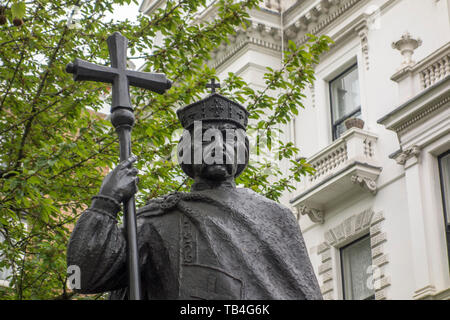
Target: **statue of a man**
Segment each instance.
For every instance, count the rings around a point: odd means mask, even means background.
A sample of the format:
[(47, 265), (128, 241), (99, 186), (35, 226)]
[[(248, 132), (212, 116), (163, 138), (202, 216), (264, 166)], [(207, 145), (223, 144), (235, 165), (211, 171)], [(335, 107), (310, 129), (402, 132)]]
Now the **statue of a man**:
[[(143, 299), (323, 299), (297, 222), (289, 209), (256, 193), (249, 189), (236, 187), (234, 180), (245, 168), (248, 162), (249, 144), (244, 131), (247, 125), (248, 113), (242, 106), (216, 93), (212, 93), (206, 98), (178, 111), (178, 116), (185, 130), (180, 143), (179, 154), (183, 171), (194, 180), (191, 192), (185, 193), (177, 192), (152, 200), (137, 212), (138, 241), (142, 291)], [(91, 206), (82, 214), (73, 231), (67, 251), (68, 265), (77, 265), (81, 272), (81, 293), (96, 293), (112, 291), (112, 299), (126, 299), (127, 285), (127, 245), (124, 230), (117, 225), (116, 216), (120, 209), (119, 204), (133, 195), (136, 191), (137, 169), (130, 169), (130, 160), (120, 164), (105, 177), (98, 195), (94, 197)]]

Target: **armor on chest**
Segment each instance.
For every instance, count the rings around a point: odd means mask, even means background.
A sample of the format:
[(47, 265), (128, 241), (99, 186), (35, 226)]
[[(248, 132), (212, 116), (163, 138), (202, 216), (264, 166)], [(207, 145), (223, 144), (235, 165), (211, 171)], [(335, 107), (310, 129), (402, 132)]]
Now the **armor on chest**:
[[(180, 255), (179, 266), (180, 282), (179, 295), (181, 299), (222, 299), (226, 300), (239, 299), (243, 299), (244, 289), (243, 282), (237, 277), (231, 274), (229, 270), (224, 270), (206, 235), (200, 234), (194, 223), (186, 215), (180, 214)], [(201, 223), (201, 220), (196, 220), (195, 223)]]

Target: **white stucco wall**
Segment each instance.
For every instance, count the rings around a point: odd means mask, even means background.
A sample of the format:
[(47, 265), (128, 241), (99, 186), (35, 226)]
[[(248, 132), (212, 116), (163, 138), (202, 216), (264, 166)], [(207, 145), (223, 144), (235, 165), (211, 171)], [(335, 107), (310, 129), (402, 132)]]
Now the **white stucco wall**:
[[(372, 207), (375, 212), (383, 211), (385, 215), (384, 230), (388, 236), (385, 250), (390, 253), (386, 273), (390, 275), (391, 279), (388, 295), (391, 299), (408, 299), (413, 297), (414, 289), (414, 272), (404, 272), (413, 264), (411, 252), (416, 249), (411, 246), (411, 236), (409, 226), (408, 203), (406, 196), (407, 190), (402, 167), (387, 156), (400, 148), (396, 134), (377, 124), (377, 120), (405, 101), (399, 101), (397, 84), (389, 79), (400, 66), (402, 58), (399, 52), (391, 48), (391, 43), (398, 40), (405, 31), (409, 31), (412, 36), (422, 38), (423, 44), (414, 52), (414, 60), (419, 61), (440, 48), (450, 40), (449, 21), (446, 1), (431, 1), (413, 0), (411, 1), (394, 1), (392, 5), (381, 11), (379, 29), (371, 29), (368, 34), (369, 58), (369, 71), (365, 68), (358, 37), (355, 33), (354, 38), (327, 54), (317, 67), (317, 79), (315, 97), (315, 112), (311, 110), (301, 113), (298, 119), (297, 139), (300, 149), (308, 156), (319, 151), (331, 142), (328, 87), (328, 80), (334, 76), (336, 72), (345, 69), (347, 62), (357, 60), (359, 69), (362, 111), (362, 116), (366, 124), (365, 129), (378, 135), (377, 147), (378, 159), (383, 170), (378, 179), (378, 193), (374, 198), (358, 199), (358, 195), (326, 208), (325, 223), (320, 226), (314, 225), (304, 217), (300, 223), (307, 244), (311, 246), (317, 245), (323, 241), (323, 235), (326, 230), (332, 228), (352, 214), (358, 213), (366, 207)], [(437, 291), (448, 288), (448, 266), (444, 257), (438, 253), (445, 253), (445, 235), (441, 223), (439, 231), (437, 225), (433, 230), (441, 240), (432, 242), (441, 246), (439, 250), (429, 250), (433, 279)], [(435, 188), (426, 199), (432, 203), (440, 203), (439, 190), (436, 186), (436, 177), (427, 176), (423, 179)], [(435, 170), (436, 162), (428, 158), (427, 171)], [(435, 208), (432, 214), (437, 214), (440, 221), (442, 220), (442, 208)], [(338, 33), (343, 23), (329, 30), (330, 34)], [(367, 5), (382, 5), (385, 1), (368, 1)], [(364, 7), (353, 13), (354, 17), (365, 11)], [(353, 17), (348, 17), (346, 21), (351, 21)], [(312, 126), (311, 119), (316, 120)]]
[[(330, 145), (332, 141), (328, 82), (354, 63), (358, 63), (362, 116), (366, 130), (377, 136), (375, 156), (382, 170), (377, 180), (377, 192), (375, 196), (363, 191), (346, 195), (333, 202), (328, 202), (323, 209), (325, 213), (324, 224), (313, 223), (307, 216), (302, 216), (299, 221), (316, 273), (321, 263), (317, 248), (324, 240), (324, 234), (350, 217), (370, 208), (376, 213), (382, 212), (385, 220), (381, 222), (382, 232), (386, 234), (387, 240), (383, 245), (383, 251), (387, 253), (389, 262), (383, 268), (383, 272), (391, 281), (385, 292), (388, 299), (413, 299), (415, 295), (422, 271), (430, 274), (429, 278), (436, 292), (448, 289), (450, 285), (446, 252), (446, 244), (436, 160), (437, 151), (423, 150), (423, 159), (420, 165), (423, 185), (406, 185), (410, 180), (405, 179), (405, 169), (388, 156), (401, 148), (397, 135), (376, 122), (405, 102), (406, 98), (399, 98), (398, 84), (390, 79), (398, 70), (403, 58), (399, 52), (391, 47), (391, 43), (397, 41), (407, 30), (413, 37), (422, 39), (422, 45), (414, 51), (414, 61), (420, 61), (450, 42), (450, 0), (361, 0), (335, 22), (325, 28), (324, 32), (336, 39), (346, 34), (321, 60), (316, 69), (316, 80), (313, 96), (310, 89), (306, 91), (305, 108), (295, 120), (295, 130), (289, 127), (285, 129), (290, 139), (295, 141), (301, 152), (301, 156), (310, 157)], [(236, 72), (257, 89), (265, 87), (262, 77), (265, 67), (280, 68), (281, 53), (254, 46), (248, 46), (218, 67), (219, 77), (223, 77), (229, 72)], [(425, 218), (424, 243), (413, 242), (415, 226), (411, 213), (411, 192), (422, 192), (427, 212), (433, 218)], [(373, 12), (368, 18), (371, 23), (367, 35), (368, 57), (363, 53), (361, 39), (357, 32), (351, 32), (361, 15)], [(284, 26), (292, 25), (296, 19), (319, 2), (311, 0), (300, 2), (285, 15)], [(342, 299), (338, 249), (333, 247), (334, 299)], [(418, 250), (414, 245), (422, 246), (429, 263), (426, 270), (420, 270), (421, 266), (417, 264)], [(283, 196), (281, 201), (289, 206), (289, 200), (301, 192), (301, 183), (297, 191)], [(440, 139), (449, 139), (446, 135)]]

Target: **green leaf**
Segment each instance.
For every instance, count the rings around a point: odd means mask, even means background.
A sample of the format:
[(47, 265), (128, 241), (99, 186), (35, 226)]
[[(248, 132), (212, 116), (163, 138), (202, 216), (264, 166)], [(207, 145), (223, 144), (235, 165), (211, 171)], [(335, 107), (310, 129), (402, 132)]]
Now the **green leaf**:
[(26, 12), (26, 7), (25, 2), (21, 1), (19, 2), (17, 2), (11, 5), (11, 12), (13, 17), (16, 17), (20, 19), (24, 17)]
[[(191, 26), (189, 18), (204, 9), (205, 0), (169, 1), (165, 9), (160, 8), (146, 16), (142, 15), (130, 22), (105, 21), (102, 17), (117, 4), (127, 4), (129, 0), (84, 1), (74, 18), (79, 21), (81, 28), (66, 29), (68, 10), (66, 1), (30, 1), (14, 0), (10, 14), (22, 19), (28, 10), (36, 11), (36, 19), (27, 19), (25, 28), (12, 28), (0, 33), (0, 39), (4, 68), (0, 68), (0, 77), (10, 89), (3, 92), (0, 114), (0, 170), (2, 174), (0, 186), (0, 223), (5, 224), (12, 242), (20, 245), (9, 247), (7, 242), (0, 243), (0, 251), (8, 253), (8, 260), (20, 267), (16, 272), (22, 283), (11, 280), (11, 292), (0, 291), (0, 299), (54, 299), (64, 292), (66, 246), (76, 218), (89, 206), (92, 195), (97, 194), (105, 174), (118, 163), (118, 137), (108, 118), (93, 112), (111, 103), (111, 92), (104, 89), (108, 85), (84, 81), (74, 82), (73, 77), (65, 72), (64, 66), (78, 58), (100, 65), (110, 65), (106, 38), (117, 29), (129, 38), (131, 55), (146, 58), (145, 71), (165, 73), (175, 84), (163, 96), (137, 88), (130, 88), (136, 121), (132, 134), (132, 147), (139, 160), (136, 166), (142, 171), (137, 203), (142, 206), (148, 199), (175, 191), (188, 191), (193, 180), (184, 181), (185, 176), (177, 164), (170, 161), (170, 156), (176, 145), (174, 131), (181, 128), (175, 110), (204, 97), (206, 79), (217, 78), (216, 71), (206, 65), (213, 51), (242, 25), (250, 26), (248, 10), (259, 6), (258, 1), (252, 0), (241, 2), (223, 0), (215, 2), (218, 12), (213, 21)], [(281, 176), (279, 168), (269, 167), (270, 159), (251, 162), (236, 182), (275, 200), (313, 170), (308, 163), (293, 161), (302, 153), (286, 143), (279, 146), (278, 128), (302, 108), (303, 93), (313, 78), (314, 66), (331, 41), (328, 37), (314, 37), (302, 48), (290, 42), (284, 56), (285, 69), (267, 68), (263, 77), (267, 87), (255, 89), (234, 73), (223, 74), (221, 93), (245, 106), (250, 113), (249, 131), (258, 129), (261, 144), (252, 148), (252, 152), (267, 156), (267, 147), (271, 147), (270, 156), (288, 159), (290, 176)], [(165, 35), (158, 47), (154, 41), (156, 33)], [(25, 250), (31, 253), (23, 260)], [(28, 222), (26, 229), (23, 223), (24, 219)]]

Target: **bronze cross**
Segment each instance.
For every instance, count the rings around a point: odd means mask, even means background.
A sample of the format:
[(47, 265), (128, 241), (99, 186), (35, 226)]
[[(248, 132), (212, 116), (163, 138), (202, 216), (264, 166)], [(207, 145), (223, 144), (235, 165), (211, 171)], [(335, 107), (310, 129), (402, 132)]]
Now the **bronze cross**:
[(211, 88), (211, 93), (215, 93), (215, 89), (218, 88), (220, 88), (220, 83), (215, 83), (215, 79), (213, 78), (212, 78), (210, 83), (206, 85), (207, 88)]
[(129, 85), (151, 90), (155, 92), (161, 94), (171, 87), (171, 82), (167, 80), (164, 74), (143, 72), (136, 71), (127, 69), (127, 51), (128, 39), (118, 32), (114, 32), (107, 40), (111, 63), (111, 67), (101, 66), (77, 58), (74, 62), (67, 65), (66, 72), (73, 73), (75, 81), (92, 81), (103, 82), (112, 84), (112, 102), (111, 111), (118, 107), (132, 109), (131, 104), (129, 90)]
[[(92, 81), (112, 83), (112, 91), (111, 121), (119, 137), (120, 159), (121, 163), (131, 159), (131, 131), (135, 121), (129, 90), (129, 85), (151, 90), (155, 92), (161, 94), (171, 87), (171, 83), (164, 74), (140, 72), (127, 69), (127, 49), (128, 39), (118, 32), (114, 32), (107, 40), (111, 62), (111, 67), (101, 66), (77, 58), (74, 62), (67, 65), (66, 71), (72, 73), (75, 81)], [(137, 237), (137, 233), (135, 200), (133, 195), (131, 198), (123, 203), (124, 221), (127, 231), (128, 256), (129, 298), (132, 300), (140, 300), (141, 296), (140, 282), (139, 259)]]

